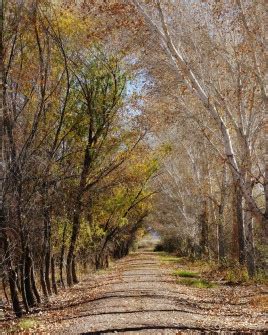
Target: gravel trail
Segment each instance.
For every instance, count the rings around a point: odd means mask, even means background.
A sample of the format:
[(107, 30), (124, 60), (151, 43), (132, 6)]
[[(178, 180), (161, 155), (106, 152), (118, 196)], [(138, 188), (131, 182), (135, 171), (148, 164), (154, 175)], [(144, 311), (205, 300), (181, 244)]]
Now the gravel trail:
[(116, 275), (108, 282), (101, 278), (98, 281), (99, 288), (92, 299), (87, 300), (83, 303), (79, 303), (67, 308), (68, 313), (54, 324), (55, 333), (66, 334), (111, 334), (116, 332), (126, 334), (198, 334), (206, 332), (212, 334), (219, 333), (224, 334), (239, 333), (264, 334), (268, 330), (266, 314), (250, 305), (250, 301), (256, 292), (248, 289), (246, 294), (239, 294), (236, 288), (222, 287), (207, 289), (202, 289), (183, 286), (176, 283), (170, 269), (161, 263), (156, 253), (143, 251), (132, 254), (119, 262), (119, 269), (115, 269)]

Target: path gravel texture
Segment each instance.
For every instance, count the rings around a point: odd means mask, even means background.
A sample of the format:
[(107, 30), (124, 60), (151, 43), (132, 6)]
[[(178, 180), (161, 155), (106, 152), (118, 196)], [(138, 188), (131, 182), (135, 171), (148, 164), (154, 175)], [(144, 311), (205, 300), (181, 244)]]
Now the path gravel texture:
[[(159, 256), (152, 252), (137, 252), (120, 261), (117, 269), (110, 273), (110, 281), (104, 281), (105, 276), (98, 280), (98, 288), (93, 297), (83, 302), (71, 304), (66, 310), (60, 320), (54, 323), (51, 334), (111, 334), (115, 333), (132, 334), (217, 334), (268, 334), (267, 314), (255, 308), (250, 303), (256, 292), (256, 288), (248, 289), (244, 295), (240, 289), (221, 286), (209, 289), (201, 289), (179, 285), (171, 274), (171, 269), (161, 263)], [(82, 290), (83, 286), (76, 288)]]

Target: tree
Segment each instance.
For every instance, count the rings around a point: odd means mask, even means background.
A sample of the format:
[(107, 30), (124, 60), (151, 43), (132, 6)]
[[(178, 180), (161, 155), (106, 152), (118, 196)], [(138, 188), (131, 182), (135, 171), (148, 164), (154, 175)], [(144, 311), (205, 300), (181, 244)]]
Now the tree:
[[(251, 68), (241, 71), (242, 57), (246, 58), (249, 63), (254, 65), (254, 52), (251, 47), (248, 52), (240, 53), (243, 43), (239, 46), (229, 33), (228, 29), (233, 29), (232, 34), (238, 38), (240, 26), (226, 26), (225, 21), (216, 22), (215, 17), (224, 17), (228, 19), (234, 12), (233, 5), (215, 4), (213, 1), (205, 4), (197, 4), (191, 7), (182, 1), (179, 6), (169, 1), (163, 2), (155, 1), (143, 6), (139, 1), (133, 1), (154, 35), (158, 37), (161, 44), (173, 65), (177, 75), (177, 82), (180, 87), (184, 87), (188, 103), (190, 95), (212, 121), (217, 128), (220, 135), (224, 151), (223, 155), (232, 174), (236, 188), (237, 228), (239, 245), (240, 261), (243, 263), (247, 254), (247, 262), (250, 274), (254, 272), (254, 265), (250, 258), (253, 252), (245, 252), (253, 245), (252, 238), (252, 233), (245, 233), (252, 230), (252, 220), (243, 221), (242, 213), (243, 199), (247, 202), (248, 209), (254, 216), (259, 223), (265, 221), (265, 215), (250, 189), (251, 182), (247, 180), (254, 174), (250, 146), (255, 127), (259, 128), (262, 121), (261, 117), (252, 120), (253, 111), (258, 116), (258, 108), (262, 109), (263, 105), (258, 96), (254, 94), (256, 87), (260, 88), (259, 83), (255, 81), (256, 86), (252, 88), (247, 81), (247, 88), (241, 96), (241, 80), (246, 81), (245, 73), (252, 76), (256, 71)], [(245, 99), (249, 99), (253, 93), (253, 109), (248, 103), (244, 109), (243, 106)], [(246, 39), (243, 47), (250, 47), (245, 34)], [(215, 42), (210, 38), (211, 33), (215, 35)], [(195, 15), (195, 23), (188, 18)], [(237, 82), (233, 81), (233, 77), (240, 78)], [(209, 62), (213, 54), (214, 63)], [(179, 11), (180, 15), (172, 15)], [(226, 46), (223, 52), (222, 44)], [(180, 23), (176, 20), (180, 16)], [(263, 75), (259, 67), (259, 74)], [(168, 15), (168, 24), (166, 19)], [(231, 86), (232, 82), (236, 84)]]

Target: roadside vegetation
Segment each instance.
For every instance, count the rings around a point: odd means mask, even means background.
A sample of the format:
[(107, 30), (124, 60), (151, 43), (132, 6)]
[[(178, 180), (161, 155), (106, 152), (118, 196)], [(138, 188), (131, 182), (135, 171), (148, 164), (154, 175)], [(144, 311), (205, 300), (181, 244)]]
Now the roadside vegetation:
[(242, 285), (253, 285), (257, 284), (262, 285), (268, 285), (268, 277), (264, 271), (259, 271), (254, 278), (249, 278), (246, 267), (236, 264), (223, 266), (214, 261), (198, 260), (194, 260), (188, 257), (183, 257), (164, 252), (156, 252), (159, 256), (159, 258), (163, 266), (172, 266), (172, 270), (171, 274), (175, 277), (178, 283), (190, 286), (202, 288), (211, 288), (216, 287), (219, 285), (233, 286)]

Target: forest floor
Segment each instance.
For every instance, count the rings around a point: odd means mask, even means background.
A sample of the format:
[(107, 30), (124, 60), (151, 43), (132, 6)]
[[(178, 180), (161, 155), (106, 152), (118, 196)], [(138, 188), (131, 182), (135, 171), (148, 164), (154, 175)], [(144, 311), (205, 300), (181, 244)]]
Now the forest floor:
[[(263, 285), (229, 286), (225, 284), (213, 283), (200, 279), (198, 274), (194, 272), (190, 265), (173, 257), (147, 251), (138, 251), (117, 262), (107, 271), (102, 271), (88, 277), (72, 288), (66, 291), (62, 290), (59, 295), (52, 297), (50, 304), (43, 311), (24, 319), (20, 322), (21, 334), (31, 333), (40, 334), (107, 334), (111, 333), (142, 334), (202, 334), (206, 331), (211, 334), (219, 333), (226, 334), (268, 334), (268, 287)], [(31, 328), (27, 332), (22, 330), (27, 328)], [(18, 323), (14, 322), (14, 326), (18, 327)], [(177, 276), (173, 274), (179, 274), (183, 277)], [(2, 323), (2, 327), (6, 324)]]

